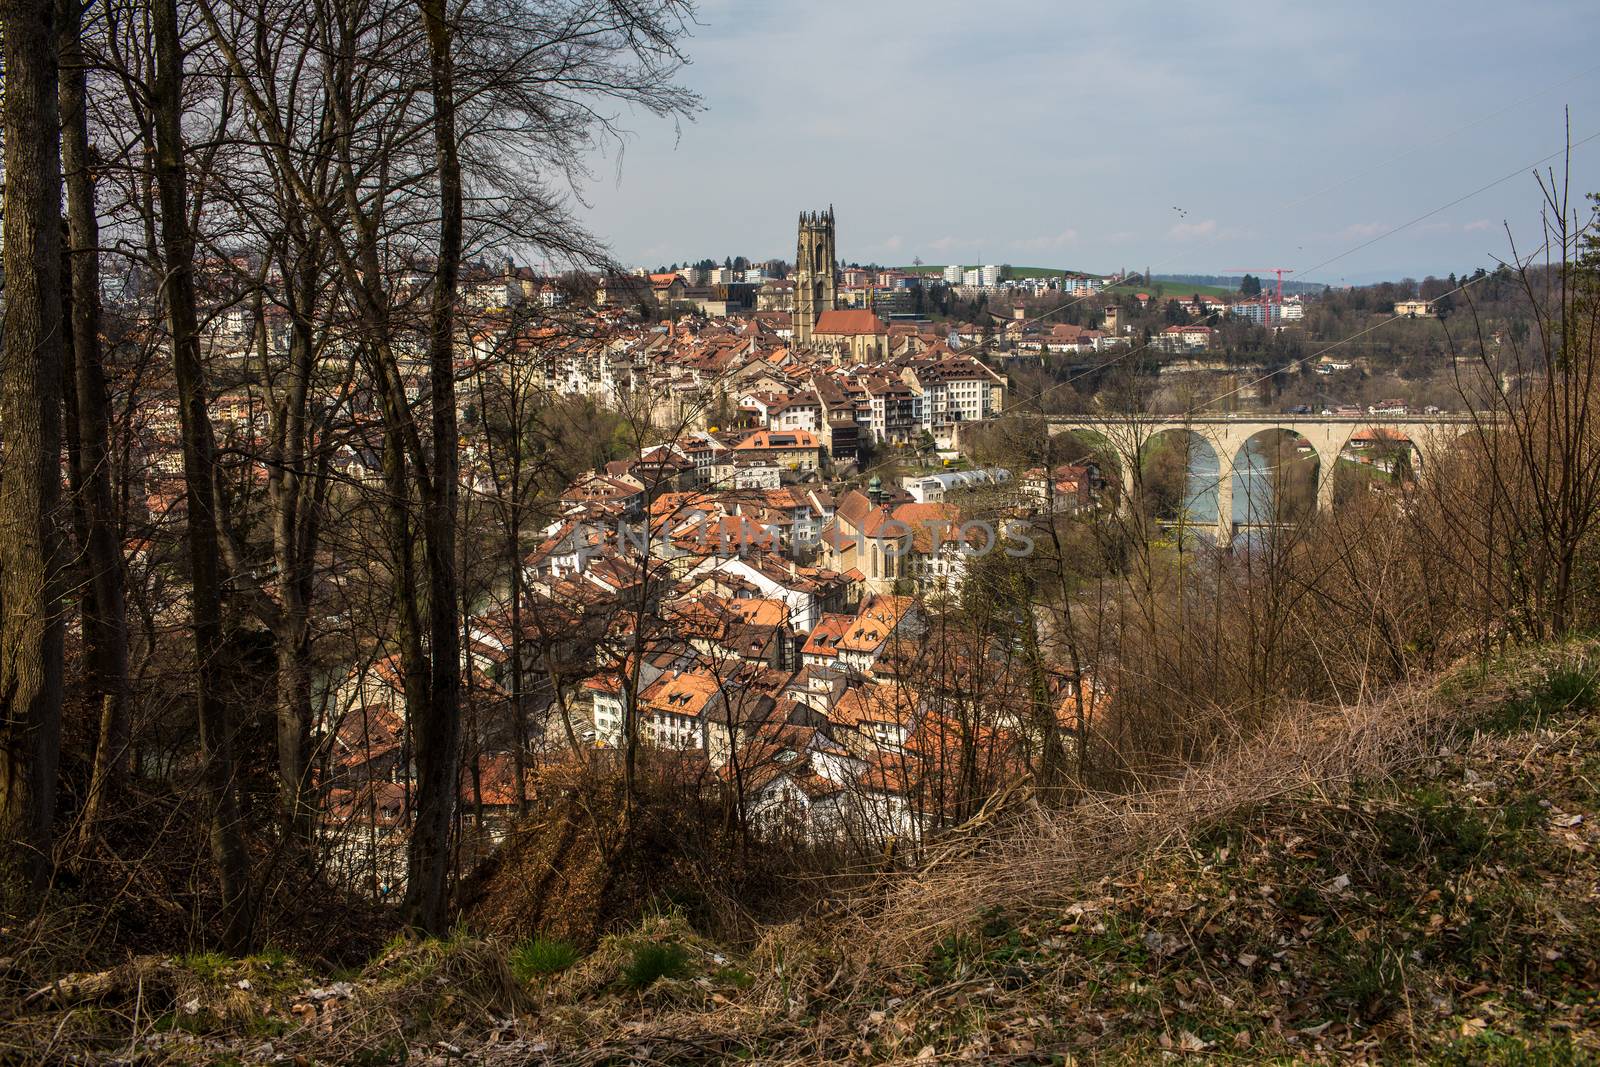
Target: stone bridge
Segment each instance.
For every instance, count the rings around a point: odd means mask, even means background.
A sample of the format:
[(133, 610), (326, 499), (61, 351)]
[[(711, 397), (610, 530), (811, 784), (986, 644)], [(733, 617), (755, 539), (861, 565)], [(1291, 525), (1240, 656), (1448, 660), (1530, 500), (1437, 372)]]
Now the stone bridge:
[(1329, 416), (1305, 415), (1239, 414), (1194, 416), (1050, 416), (1045, 419), (1052, 434), (1085, 430), (1106, 440), (1123, 460), (1120, 476), (1123, 502), (1132, 500), (1133, 478), (1127, 457), (1141, 457), (1147, 442), (1160, 435), (1176, 431), (1194, 434), (1209, 444), (1218, 458), (1217, 519), (1219, 541), (1226, 543), (1234, 534), (1233, 507), (1234, 475), (1241, 465), (1240, 455), (1251, 438), (1266, 431), (1290, 430), (1309, 444), (1317, 457), (1317, 510), (1332, 510), (1335, 463), (1356, 432), (1365, 429), (1393, 431), (1409, 440), (1424, 467), (1432, 455), (1481, 424), (1482, 420), (1466, 414)]

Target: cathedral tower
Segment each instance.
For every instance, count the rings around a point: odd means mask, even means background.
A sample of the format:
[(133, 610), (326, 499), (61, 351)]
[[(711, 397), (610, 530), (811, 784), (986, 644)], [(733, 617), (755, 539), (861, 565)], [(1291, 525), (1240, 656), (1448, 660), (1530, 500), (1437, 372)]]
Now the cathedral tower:
[(834, 213), (831, 205), (826, 212), (802, 212), (800, 216), (794, 279), (793, 332), (796, 343), (809, 343), (822, 312), (836, 309), (835, 265), (836, 261)]

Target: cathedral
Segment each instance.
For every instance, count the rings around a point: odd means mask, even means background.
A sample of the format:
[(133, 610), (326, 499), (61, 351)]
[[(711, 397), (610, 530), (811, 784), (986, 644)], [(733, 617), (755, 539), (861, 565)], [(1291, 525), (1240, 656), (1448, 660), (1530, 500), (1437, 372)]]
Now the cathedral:
[(800, 343), (811, 343), (821, 313), (836, 309), (836, 287), (835, 272), (836, 256), (834, 215), (831, 205), (826, 212), (802, 212), (800, 216), (794, 279), (793, 329), (795, 340)]

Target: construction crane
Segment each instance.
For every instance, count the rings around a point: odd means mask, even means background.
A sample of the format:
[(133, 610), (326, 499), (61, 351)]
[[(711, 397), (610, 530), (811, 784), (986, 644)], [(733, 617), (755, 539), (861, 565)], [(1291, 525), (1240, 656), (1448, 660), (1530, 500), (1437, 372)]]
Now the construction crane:
[(1273, 268), (1231, 268), (1225, 269), (1224, 273), (1232, 273), (1236, 271), (1242, 273), (1247, 273), (1253, 270), (1263, 273), (1270, 272), (1275, 273), (1277, 278), (1276, 295), (1276, 302), (1281, 308), (1283, 295), (1283, 281), (1284, 275), (1294, 273), (1294, 269), (1275, 267)]

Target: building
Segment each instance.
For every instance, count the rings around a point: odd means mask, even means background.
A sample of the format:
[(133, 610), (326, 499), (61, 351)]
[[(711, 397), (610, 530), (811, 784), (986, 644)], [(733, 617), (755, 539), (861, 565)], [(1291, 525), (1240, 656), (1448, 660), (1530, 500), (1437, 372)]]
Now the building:
[(735, 461), (769, 462), (780, 468), (800, 472), (816, 470), (820, 464), (820, 445), (817, 436), (807, 430), (757, 430), (734, 445)]
[[(998, 415), (1004, 406), (1006, 378), (971, 356), (947, 355), (937, 359), (924, 358), (913, 362), (902, 371), (901, 379), (918, 395), (920, 427), (930, 433), (939, 447), (952, 447), (956, 430), (961, 423), (982, 421)], [(893, 439), (885, 426), (884, 438)]]
[(887, 358), (889, 337), (887, 325), (871, 310), (827, 310), (818, 315), (813, 323), (810, 340), (819, 345), (828, 345), (851, 362), (873, 362)]
[(1167, 327), (1160, 335), (1159, 342), (1166, 351), (1201, 350), (1209, 347), (1212, 339), (1212, 331), (1209, 327), (1194, 325)]
[(820, 315), (837, 307), (835, 224), (832, 206), (825, 212), (803, 212), (800, 216), (794, 277), (793, 328), (795, 339), (801, 343), (810, 343)]
[(1003, 468), (987, 468), (967, 471), (950, 471), (921, 475), (907, 475), (902, 480), (902, 485), (917, 503), (942, 503), (951, 491), (969, 488), (1000, 485), (1011, 481), (1011, 473)]
[(1070, 513), (1088, 507), (1092, 503), (1094, 484), (1097, 472), (1093, 465), (1062, 465), (1050, 469), (1034, 467), (1023, 474), (1022, 490), (1040, 509), (1051, 514)]
[(685, 750), (705, 750), (707, 742), (706, 730), (707, 714), (719, 701), (721, 694), (717, 679), (706, 671), (668, 671), (641, 692), (640, 705), (647, 740), (656, 748)]
[(684, 300), (688, 288), (680, 274), (674, 272), (649, 275), (650, 286), (656, 301), (662, 307)]
[(763, 283), (757, 294), (757, 311), (781, 312), (788, 313), (793, 311), (795, 284), (791, 279), (769, 279)]
[(999, 265), (985, 265), (963, 271), (961, 279), (962, 284), (969, 287), (984, 289), (990, 289), (996, 287), (1000, 284), (1000, 275), (1001, 271)]
[(1432, 317), (1434, 313), (1432, 307), (1432, 302), (1427, 300), (1414, 299), (1396, 302), (1393, 309), (1396, 316), (1419, 317)]

